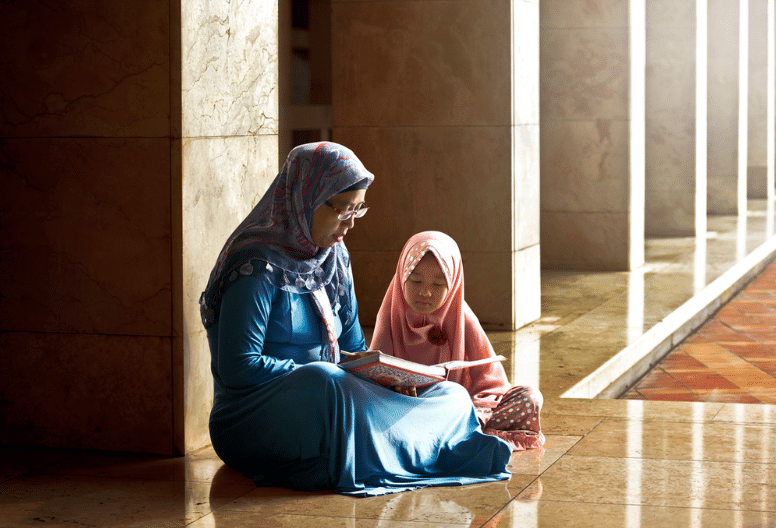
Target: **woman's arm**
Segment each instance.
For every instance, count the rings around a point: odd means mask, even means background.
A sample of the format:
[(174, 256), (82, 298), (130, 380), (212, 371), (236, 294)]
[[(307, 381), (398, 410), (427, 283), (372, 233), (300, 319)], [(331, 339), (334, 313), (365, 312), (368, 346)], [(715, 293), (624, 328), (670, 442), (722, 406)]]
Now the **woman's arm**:
[(241, 389), (261, 384), (276, 378), (294, 369), (296, 364), (291, 360), (283, 360), (263, 354), (265, 333), (272, 314), (272, 303), (280, 291), (265, 281), (253, 276), (245, 276), (240, 278), (223, 294), (219, 319), (219, 335), (218, 374), (226, 386), (233, 389)]

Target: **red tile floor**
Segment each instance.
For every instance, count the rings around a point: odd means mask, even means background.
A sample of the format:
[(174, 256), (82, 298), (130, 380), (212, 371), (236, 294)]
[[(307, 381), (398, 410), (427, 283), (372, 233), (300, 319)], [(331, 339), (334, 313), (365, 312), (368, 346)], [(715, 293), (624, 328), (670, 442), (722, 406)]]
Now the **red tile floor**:
[(769, 267), (676, 348), (657, 366), (640, 380), (633, 388), (620, 397), (621, 399), (776, 404), (776, 263), (772, 263)]

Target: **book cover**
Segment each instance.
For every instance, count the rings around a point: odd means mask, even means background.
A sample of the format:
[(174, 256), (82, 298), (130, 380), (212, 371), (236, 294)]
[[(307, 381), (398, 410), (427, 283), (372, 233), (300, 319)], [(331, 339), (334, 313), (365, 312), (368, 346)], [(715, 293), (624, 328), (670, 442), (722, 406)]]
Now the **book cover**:
[(381, 352), (376, 352), (354, 360), (344, 361), (339, 364), (341, 368), (387, 387), (397, 387), (404, 389), (415, 387), (422, 387), (445, 380), (449, 370), (460, 369), (493, 362), (506, 360), (503, 356), (497, 356), (475, 361), (452, 361), (429, 366), (388, 355)]

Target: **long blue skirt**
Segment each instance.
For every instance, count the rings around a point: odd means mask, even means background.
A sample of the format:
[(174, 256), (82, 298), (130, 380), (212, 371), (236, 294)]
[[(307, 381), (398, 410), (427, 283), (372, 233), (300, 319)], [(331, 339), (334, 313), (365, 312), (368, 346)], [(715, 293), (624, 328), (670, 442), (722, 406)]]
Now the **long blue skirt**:
[(303, 366), (236, 399), (217, 391), (210, 422), (211, 437), (215, 451), (226, 464), (252, 476), (258, 485), (278, 485), (301, 490), (331, 489), (344, 494), (368, 496), (409, 490), (427, 486), (457, 485), (509, 479), (510, 475), (506, 470), (511, 454), (511, 447), (498, 437), (482, 434), (467, 391), (457, 383), (441, 382), (421, 391), (418, 397), (405, 396), (351, 374), (332, 364), (315, 362)]

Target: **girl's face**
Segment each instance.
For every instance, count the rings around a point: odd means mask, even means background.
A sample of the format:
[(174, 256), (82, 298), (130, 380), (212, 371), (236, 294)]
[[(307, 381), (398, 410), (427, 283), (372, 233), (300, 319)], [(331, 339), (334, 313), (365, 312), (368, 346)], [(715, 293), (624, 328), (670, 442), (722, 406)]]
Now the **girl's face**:
[(433, 254), (428, 252), (420, 260), (404, 284), (404, 296), (410, 308), (418, 314), (429, 314), (442, 307), (448, 292), (448, 287), (445, 276), (438, 262)]
[[(335, 209), (324, 204), (317, 208), (313, 214), (311, 233), (314, 244), (322, 248), (329, 248), (342, 241), (349, 230), (354, 226), (355, 220), (354, 216), (346, 220), (340, 220)], [(366, 189), (337, 194), (328, 200), (333, 206), (342, 211), (348, 211), (353, 209), (364, 202)]]

